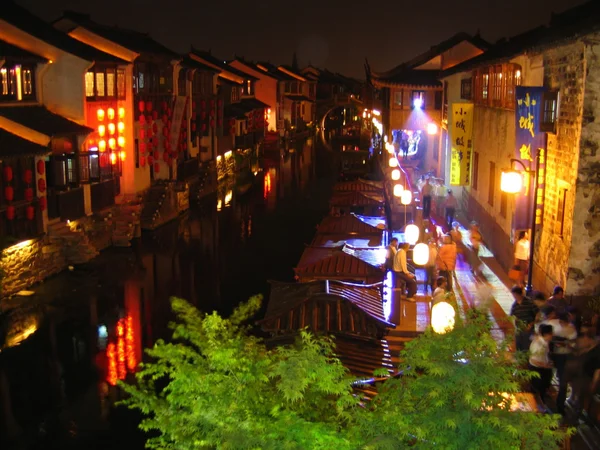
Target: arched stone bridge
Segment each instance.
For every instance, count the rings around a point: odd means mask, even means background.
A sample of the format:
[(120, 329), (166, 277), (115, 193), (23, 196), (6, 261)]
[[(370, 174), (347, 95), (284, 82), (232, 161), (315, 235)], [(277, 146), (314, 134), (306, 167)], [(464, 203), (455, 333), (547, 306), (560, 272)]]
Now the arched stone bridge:
[(317, 101), (316, 118), (316, 122), (320, 129), (319, 135), (324, 146), (329, 150), (331, 150), (331, 146), (325, 136), (325, 123), (328, 115), (337, 108), (351, 106), (362, 107), (363, 105), (362, 101), (352, 94), (337, 94), (331, 99), (321, 101)]

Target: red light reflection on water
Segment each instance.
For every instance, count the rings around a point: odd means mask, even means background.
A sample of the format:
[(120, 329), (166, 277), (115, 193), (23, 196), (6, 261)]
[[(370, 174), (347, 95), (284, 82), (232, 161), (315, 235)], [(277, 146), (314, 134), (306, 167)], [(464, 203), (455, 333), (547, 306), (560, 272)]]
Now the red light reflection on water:
[(133, 320), (131, 316), (128, 316), (119, 320), (116, 327), (117, 341), (109, 343), (106, 350), (106, 355), (108, 363), (107, 377), (106, 380), (110, 385), (115, 386), (118, 380), (124, 380), (128, 371), (133, 372), (137, 365), (137, 359), (135, 353), (135, 340), (133, 326)]

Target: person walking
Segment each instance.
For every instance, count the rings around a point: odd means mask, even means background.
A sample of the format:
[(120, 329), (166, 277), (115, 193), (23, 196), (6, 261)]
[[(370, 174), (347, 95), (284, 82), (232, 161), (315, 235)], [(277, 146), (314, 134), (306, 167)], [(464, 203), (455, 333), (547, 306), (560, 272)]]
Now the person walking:
[(525, 278), (527, 275), (529, 267), (530, 243), (527, 231), (521, 231), (519, 234), (518, 239), (515, 246), (515, 266), (518, 266), (519, 270), (519, 278), (517, 281), (521, 287), (525, 287)]
[(549, 344), (553, 336), (553, 326), (546, 324), (541, 324), (538, 333), (533, 340), (529, 349), (529, 369), (538, 373), (540, 377), (532, 378), (531, 382), (533, 390), (539, 397), (542, 403), (545, 405), (545, 399), (547, 391), (550, 387), (553, 373), (553, 366), (550, 357), (550, 351)]
[(472, 222), (470, 230), (470, 236), (471, 250), (470, 262), (471, 270), (475, 276), (479, 276), (481, 269), (481, 261), (479, 256), (480, 250), (481, 245), (483, 240), (482, 236), (479, 230), (479, 226), (474, 222)]
[(433, 187), (430, 183), (429, 178), (426, 178), (424, 183), (421, 188), (421, 193), (423, 204), (423, 218), (427, 219), (430, 217), (433, 191)]
[(448, 193), (444, 203), (445, 207), (445, 219), (447, 228), (449, 231), (452, 227), (454, 220), (455, 215), (458, 204), (457, 200), (453, 194), (452, 190), (448, 189), (447, 193)]
[(425, 266), (426, 279), (425, 282), (425, 293), (427, 293), (427, 286), (430, 286), (432, 295), (434, 291), (437, 277), (436, 270), (438, 255), (438, 249), (436, 244), (433, 239), (429, 239), (428, 243), (429, 251), (429, 258)]
[(516, 351), (525, 351), (529, 350), (532, 334), (537, 313), (537, 309), (531, 300), (523, 295), (523, 287), (515, 286), (510, 290), (515, 300), (511, 307), (510, 315), (515, 317), (515, 329)]
[(417, 290), (417, 286), (414, 275), (408, 270), (407, 259), (407, 251), (410, 246), (408, 243), (401, 243), (394, 259), (394, 263), (393, 267), (394, 273), (398, 280), (405, 283), (407, 291), (406, 300), (410, 302), (415, 302), (414, 296)]
[(449, 235), (445, 235), (443, 239), (443, 243), (439, 250), (438, 257), (436, 261), (440, 276), (447, 278), (447, 290), (452, 292), (453, 286), (453, 275), (456, 267), (457, 251), (457, 247), (454, 243)]

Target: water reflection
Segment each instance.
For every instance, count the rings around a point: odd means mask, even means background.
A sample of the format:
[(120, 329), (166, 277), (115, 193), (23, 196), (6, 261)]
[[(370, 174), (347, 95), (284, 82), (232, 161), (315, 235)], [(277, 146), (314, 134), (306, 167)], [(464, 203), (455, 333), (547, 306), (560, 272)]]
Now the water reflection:
[[(111, 411), (110, 406), (118, 397), (117, 380), (128, 379), (143, 356), (143, 349), (152, 345), (156, 339), (170, 336), (168, 324), (172, 317), (168, 298), (175, 295), (185, 298), (202, 310), (229, 314), (237, 303), (257, 293), (268, 293), (268, 279), (292, 281), (294, 267), (307, 243), (311, 241), (316, 225), (328, 211), (327, 201), (334, 171), (330, 152), (317, 153), (311, 142), (302, 145), (296, 143), (291, 151), (283, 151), (279, 161), (252, 167), (237, 177), (221, 180), (216, 196), (194, 207), (184, 216), (135, 242), (131, 249), (111, 249), (86, 266), (57, 276), (35, 289), (35, 295), (18, 301), (43, 305), (43, 318), (35, 323), (36, 332), (24, 339), (31, 327), (23, 321), (20, 327), (11, 327), (11, 332), (21, 344), (0, 353), (0, 431), (3, 440), (19, 435), (20, 448), (33, 448), (33, 441), (46, 439), (40, 448), (124, 448), (137, 448), (144, 440), (135, 439), (136, 417), (130, 420)], [(317, 166), (321, 177), (315, 176)]]

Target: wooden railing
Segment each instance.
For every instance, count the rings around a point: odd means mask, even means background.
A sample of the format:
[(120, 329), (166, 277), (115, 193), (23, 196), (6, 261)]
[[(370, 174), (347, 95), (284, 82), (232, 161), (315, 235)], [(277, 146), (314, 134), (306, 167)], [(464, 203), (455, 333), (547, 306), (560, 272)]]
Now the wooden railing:
[(47, 199), (48, 207), (48, 215), (50, 219), (59, 217), (63, 220), (75, 220), (85, 215), (84, 196), (82, 187), (77, 187), (64, 192), (52, 192), (49, 190)]
[[(16, 242), (37, 237), (43, 233), (43, 225), (42, 214), (37, 200), (33, 202), (19, 202), (13, 205), (15, 208), (15, 215), (13, 220), (8, 220), (6, 213), (6, 206), (0, 210), (0, 237), (6, 240), (9, 245), (12, 241)], [(34, 206), (34, 217), (31, 221), (27, 219), (26, 214), (27, 206)]]
[(114, 205), (115, 203), (115, 179), (110, 179), (105, 181), (90, 184), (91, 192), (91, 197), (92, 211), (97, 212)]
[(199, 162), (197, 158), (191, 158), (191, 159), (183, 161), (178, 164), (177, 171), (177, 180), (182, 182), (190, 179), (199, 174)]

